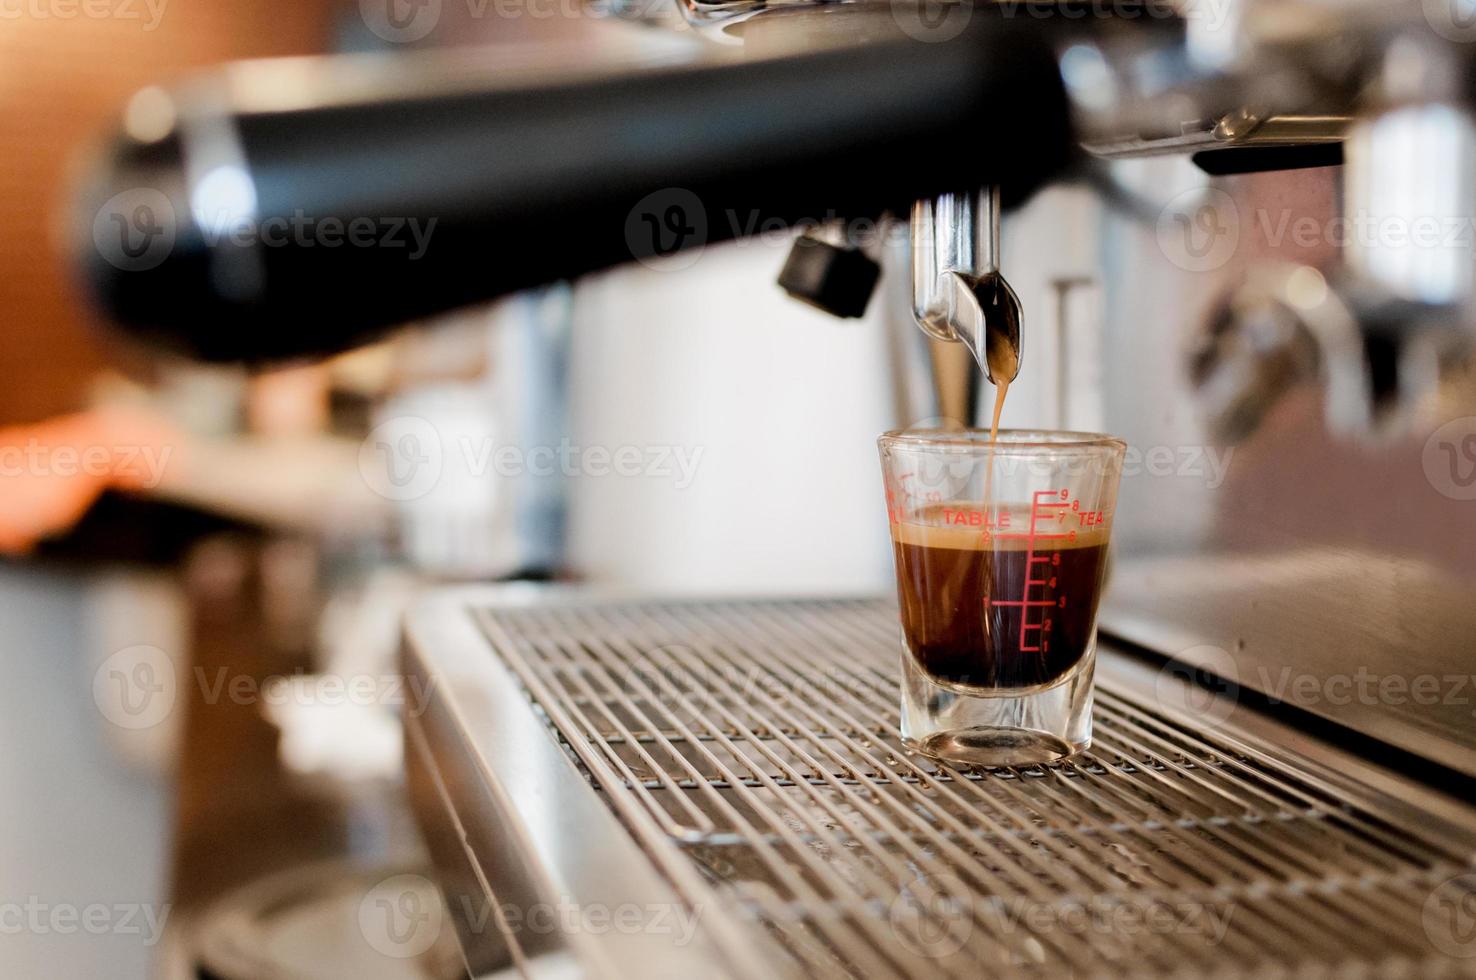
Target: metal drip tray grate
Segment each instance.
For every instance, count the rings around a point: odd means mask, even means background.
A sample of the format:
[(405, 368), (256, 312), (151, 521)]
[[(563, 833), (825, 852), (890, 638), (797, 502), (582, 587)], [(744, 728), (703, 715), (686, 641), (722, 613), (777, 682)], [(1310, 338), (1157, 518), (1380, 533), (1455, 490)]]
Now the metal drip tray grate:
[(1371, 972), (1401, 975), (1452, 972), (1472, 962), (1446, 957), (1460, 937), (1439, 935), (1442, 903), (1476, 901), (1469, 892), (1473, 840), (1464, 831), (1433, 820), (1415, 832), (1388, 813), (1230, 735), (1191, 730), (1124, 688), (1098, 687), (1094, 749), (1069, 763), (1018, 770), (955, 771), (904, 751), (899, 741), (895, 611), (881, 602), (585, 602), (477, 611), (484, 631), (604, 799), (662, 860), (699, 868), (682, 889), (693, 906), (724, 908), (756, 922), (805, 973), (892, 976), (1239, 974)]

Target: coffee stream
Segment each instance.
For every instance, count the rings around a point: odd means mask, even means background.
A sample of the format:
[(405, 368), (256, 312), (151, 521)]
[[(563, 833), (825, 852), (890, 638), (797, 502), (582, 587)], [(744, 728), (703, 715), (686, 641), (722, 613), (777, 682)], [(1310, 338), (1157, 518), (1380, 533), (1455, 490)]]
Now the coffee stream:
[[(1018, 338), (1021, 316), (1018, 300), (996, 275), (985, 323), (985, 349), (986, 373), (996, 386), (990, 434), (991, 451), (997, 444), (1000, 419), (1011, 382), (1019, 370), (1019, 349), (1010, 341), (1010, 337)], [(986, 514), (990, 512), (992, 501), (992, 481), (994, 461), (992, 452), (985, 477), (983, 506)]]
[[(990, 442), (991, 446), (997, 445), (1000, 419), (1005, 400), (1009, 389), (1010, 381), (1002, 378), (997, 382), (993, 410)], [(988, 495), (986, 490), (986, 503)]]
[(984, 362), (981, 366), (996, 386), (996, 393), (991, 430), (991, 444), (996, 443), (1001, 414), (1011, 381), (1017, 376), (1019, 367), (1018, 341), (1022, 317), (1018, 299), (1002, 278), (997, 273), (992, 280), (993, 289), (987, 289), (988, 302), (985, 308)]

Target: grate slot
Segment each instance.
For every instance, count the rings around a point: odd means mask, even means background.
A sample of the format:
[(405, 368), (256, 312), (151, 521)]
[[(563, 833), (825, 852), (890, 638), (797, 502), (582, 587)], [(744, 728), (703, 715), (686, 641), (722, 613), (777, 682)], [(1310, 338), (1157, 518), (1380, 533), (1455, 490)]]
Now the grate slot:
[(1019, 769), (952, 769), (906, 752), (898, 739), (895, 612), (884, 603), (831, 600), (806, 602), (575, 602), (483, 611), (495, 646), (612, 807), (628, 819), (650, 819), (736, 913), (750, 918), (808, 974), (883, 976), (1071, 975), (1441, 972), (1461, 963), (1442, 959), (1425, 937), (1421, 915), (1432, 888), (1471, 869), (1472, 840), (1450, 827), (1412, 836), (1357, 800), (1337, 798), (1290, 766), (1235, 742), (1227, 733), (1192, 731), (1119, 692), (1099, 690), (1094, 747), (1068, 763)]

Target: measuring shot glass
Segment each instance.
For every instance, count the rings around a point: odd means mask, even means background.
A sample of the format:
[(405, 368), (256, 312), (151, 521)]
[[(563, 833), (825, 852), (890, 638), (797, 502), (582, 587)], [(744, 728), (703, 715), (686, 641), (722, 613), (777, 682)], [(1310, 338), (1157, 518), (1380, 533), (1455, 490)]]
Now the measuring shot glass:
[(911, 749), (954, 762), (1002, 766), (1035, 764), (1065, 758), (1090, 745), (1097, 609), (1106, 571), (1108, 545), (1126, 446), (1105, 434), (1001, 430), (995, 443), (985, 429), (891, 431), (879, 439), (900, 603), (903, 678), (900, 734)]

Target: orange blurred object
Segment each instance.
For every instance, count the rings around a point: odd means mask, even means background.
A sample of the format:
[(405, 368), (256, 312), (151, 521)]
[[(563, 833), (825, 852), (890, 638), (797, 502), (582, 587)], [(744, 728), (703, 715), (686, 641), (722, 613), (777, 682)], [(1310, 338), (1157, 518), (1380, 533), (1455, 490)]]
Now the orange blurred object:
[(162, 482), (169, 467), (177, 464), (182, 443), (174, 429), (160, 419), (138, 410), (107, 408), (59, 418), (35, 425), (0, 429), (0, 553), (25, 554), (42, 540), (68, 529), (84, 516), (99, 495), (109, 489), (133, 492), (152, 490)]

